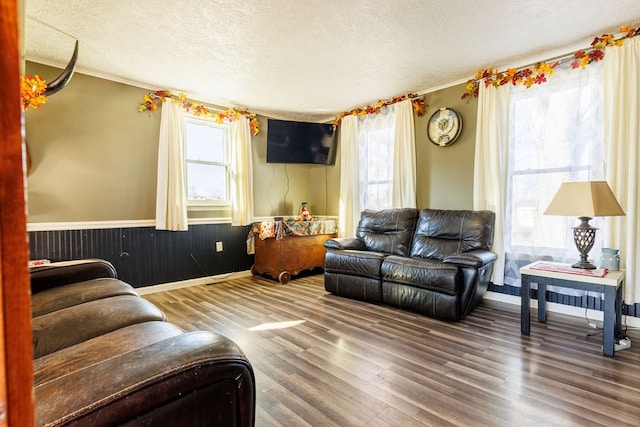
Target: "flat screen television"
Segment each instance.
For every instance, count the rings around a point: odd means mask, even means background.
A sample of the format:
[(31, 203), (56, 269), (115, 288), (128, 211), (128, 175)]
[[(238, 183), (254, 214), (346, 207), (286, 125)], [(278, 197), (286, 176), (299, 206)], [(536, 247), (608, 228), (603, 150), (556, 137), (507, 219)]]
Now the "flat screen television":
[(325, 164), (323, 165), (335, 165), (337, 138), (331, 124), (302, 122), (272, 119), (268, 119), (267, 136), (267, 163)]

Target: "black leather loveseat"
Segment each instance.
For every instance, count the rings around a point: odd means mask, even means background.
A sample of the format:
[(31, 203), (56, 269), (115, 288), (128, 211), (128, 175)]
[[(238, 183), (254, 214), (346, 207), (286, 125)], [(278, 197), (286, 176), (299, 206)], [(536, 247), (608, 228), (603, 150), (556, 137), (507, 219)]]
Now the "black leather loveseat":
[(362, 212), (355, 238), (337, 238), (326, 241), (325, 276), (325, 289), (332, 294), (361, 300), (388, 304), (440, 319), (454, 321), (463, 319), (481, 300), (488, 286), (496, 256), (490, 249), (493, 239), (495, 215), (492, 211), (446, 210), (400, 208), (377, 211), (366, 210)]
[(208, 331), (187, 332), (168, 322), (165, 316), (157, 307), (140, 297), (130, 285), (117, 279), (115, 270), (110, 263), (98, 259), (56, 263), (31, 269), (36, 426), (55, 426), (253, 426), (255, 419), (255, 381), (252, 367), (240, 348), (228, 338)]

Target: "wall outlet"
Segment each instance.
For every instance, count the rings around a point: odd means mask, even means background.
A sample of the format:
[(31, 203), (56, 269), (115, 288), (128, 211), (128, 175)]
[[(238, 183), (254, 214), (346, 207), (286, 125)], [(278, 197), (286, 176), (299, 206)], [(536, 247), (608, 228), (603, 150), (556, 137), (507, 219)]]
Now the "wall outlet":
[(216, 244), (216, 252), (222, 252), (223, 250), (223, 242), (221, 241), (217, 241)]

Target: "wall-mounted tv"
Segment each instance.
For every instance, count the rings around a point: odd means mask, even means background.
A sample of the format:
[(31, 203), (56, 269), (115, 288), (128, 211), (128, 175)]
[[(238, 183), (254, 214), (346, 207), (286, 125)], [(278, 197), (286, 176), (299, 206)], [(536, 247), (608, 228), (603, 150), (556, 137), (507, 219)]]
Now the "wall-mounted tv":
[(335, 165), (337, 138), (331, 124), (290, 121), (284, 120), (268, 119), (267, 136), (267, 163), (286, 163)]

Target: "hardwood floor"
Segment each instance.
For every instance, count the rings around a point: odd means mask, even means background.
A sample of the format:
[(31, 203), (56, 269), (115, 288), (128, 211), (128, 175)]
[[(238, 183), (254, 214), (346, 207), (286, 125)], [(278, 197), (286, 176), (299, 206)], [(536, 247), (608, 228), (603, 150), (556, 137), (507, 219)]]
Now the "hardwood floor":
[(324, 292), (322, 274), (294, 279), (286, 285), (260, 277), (252, 277), (152, 294), (144, 296), (163, 310), (172, 322), (187, 330), (206, 329), (228, 336), (242, 348), (254, 367), (257, 389), (256, 426), (502, 426), (577, 425), (640, 426), (640, 332), (628, 331), (633, 347), (617, 352), (614, 358), (601, 356), (601, 336), (586, 337), (594, 332), (584, 319), (549, 312), (546, 325), (532, 319), (531, 336), (521, 336), (519, 306), (485, 301), (460, 323), (447, 323), (391, 308), (333, 296)]

